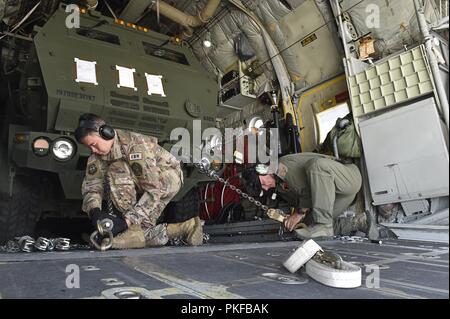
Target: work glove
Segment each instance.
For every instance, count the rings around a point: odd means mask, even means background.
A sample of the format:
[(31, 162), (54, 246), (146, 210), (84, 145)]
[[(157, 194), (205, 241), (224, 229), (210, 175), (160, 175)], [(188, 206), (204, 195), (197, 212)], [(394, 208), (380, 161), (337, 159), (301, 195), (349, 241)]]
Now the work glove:
[(107, 218), (111, 220), (113, 223), (112, 233), (114, 237), (118, 234), (124, 231), (128, 228), (128, 226), (124, 218), (114, 216), (103, 211), (99, 208), (95, 208), (91, 210), (89, 214), (91, 221), (92, 226), (96, 229), (97, 229), (97, 222)]
[(110, 219), (114, 222), (113, 223), (112, 233), (114, 237), (120, 233), (121, 233), (129, 228), (124, 218), (120, 217), (114, 217)]
[(91, 222), (91, 224), (96, 230), (97, 226), (97, 222), (102, 220), (106, 218), (110, 218), (110, 215), (99, 208), (92, 208), (94, 209), (90, 210), (89, 215)]
[(89, 217), (91, 220), (91, 224), (96, 230), (97, 228), (97, 222), (102, 220), (106, 218), (110, 218), (110, 215), (99, 208), (92, 208), (89, 213)]

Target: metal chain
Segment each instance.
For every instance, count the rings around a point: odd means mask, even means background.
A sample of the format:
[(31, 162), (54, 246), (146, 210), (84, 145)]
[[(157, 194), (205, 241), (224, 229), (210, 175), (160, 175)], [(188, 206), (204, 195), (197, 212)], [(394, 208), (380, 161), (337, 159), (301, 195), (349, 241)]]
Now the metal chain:
[(0, 252), (15, 253), (20, 251), (20, 247), (17, 241), (9, 240), (4, 246), (0, 246)]
[(70, 239), (66, 238), (50, 238), (40, 237), (36, 240), (29, 236), (24, 236), (20, 237), (16, 237), (14, 240), (9, 240), (4, 246), (0, 246), (0, 252), (10, 253), (14, 253), (21, 252), (30, 253), (36, 251), (48, 252), (55, 251), (67, 251), (77, 249), (77, 245), (70, 244)]
[[(198, 168), (199, 172), (212, 178), (217, 181), (225, 185), (223, 187), (227, 187), (238, 194), (241, 197), (248, 200), (248, 201), (264, 211), (265, 212), (269, 210), (269, 206), (262, 204), (262, 203), (235, 186), (231, 184), (226, 180), (218, 175), (215, 171), (210, 169), (206, 167), (205, 163), (201, 162), (194, 163), (194, 166)], [(186, 154), (184, 155), (192, 159), (192, 156)]]
[[(235, 192), (241, 197), (248, 200), (248, 201), (256, 206), (266, 212), (269, 210), (269, 206), (262, 204), (262, 203), (235, 186), (229, 183), (228, 181), (221, 177), (213, 170), (208, 169), (204, 163), (200, 162), (196, 163), (194, 161), (194, 166), (198, 168), (199, 172), (208, 176), (221, 183), (226, 187), (230, 188), (231, 190)], [(285, 241), (289, 240), (284, 235), (285, 232), (283, 224), (281, 223), (278, 231), (278, 235), (281, 239), (281, 240)], [(192, 159), (192, 157), (186, 154), (184, 155)]]

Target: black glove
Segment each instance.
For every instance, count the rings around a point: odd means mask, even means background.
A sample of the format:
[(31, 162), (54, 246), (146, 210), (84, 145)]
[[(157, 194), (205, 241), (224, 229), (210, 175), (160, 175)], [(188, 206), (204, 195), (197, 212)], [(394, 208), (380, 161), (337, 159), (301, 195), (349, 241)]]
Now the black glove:
[(92, 226), (96, 229), (97, 229), (97, 222), (107, 218), (108, 219), (110, 219), (113, 223), (112, 233), (114, 237), (115, 236), (120, 233), (124, 231), (128, 228), (128, 226), (126, 222), (123, 218), (114, 216), (107, 213), (103, 211), (98, 208), (95, 208), (91, 210), (89, 214), (91, 221)]
[(118, 217), (114, 217), (110, 219), (114, 222), (113, 223), (112, 233), (114, 237), (118, 234), (128, 229), (128, 226), (124, 218)]
[(97, 229), (97, 222), (102, 220), (106, 218), (110, 218), (111, 216), (107, 213), (103, 211), (99, 208), (94, 208), (89, 212), (89, 216), (91, 221), (91, 225), (96, 229)]

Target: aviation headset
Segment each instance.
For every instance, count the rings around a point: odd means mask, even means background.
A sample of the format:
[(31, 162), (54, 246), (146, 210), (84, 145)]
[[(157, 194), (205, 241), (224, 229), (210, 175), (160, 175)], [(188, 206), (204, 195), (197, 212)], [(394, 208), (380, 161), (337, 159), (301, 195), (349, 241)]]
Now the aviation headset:
[(97, 125), (93, 120), (87, 119), (80, 119), (79, 122), (79, 127), (82, 128), (90, 129), (98, 132), (101, 137), (105, 140), (110, 140), (114, 139), (115, 135), (116, 134), (114, 128), (106, 124), (100, 126), (97, 131)]
[[(244, 185), (249, 188), (248, 190), (252, 195), (262, 197), (266, 192), (262, 188), (261, 183), (258, 176), (263, 176), (268, 175), (272, 173), (270, 170), (269, 165), (263, 164), (258, 164), (252, 168), (248, 168), (241, 172), (239, 177), (244, 179)], [(276, 190), (272, 193), (271, 200), (275, 200), (277, 196)], [(262, 190), (258, 194), (257, 192), (258, 188)]]
[(263, 164), (259, 164), (249, 168), (244, 169), (243, 171), (239, 173), (239, 177), (244, 180), (243, 181), (245, 187), (251, 196), (257, 196), (262, 197), (264, 194), (259, 177), (261, 175), (268, 175), (268, 167)]
[(269, 167), (268, 165), (264, 164), (259, 164), (255, 166), (255, 170), (258, 175), (266, 175), (270, 174)]

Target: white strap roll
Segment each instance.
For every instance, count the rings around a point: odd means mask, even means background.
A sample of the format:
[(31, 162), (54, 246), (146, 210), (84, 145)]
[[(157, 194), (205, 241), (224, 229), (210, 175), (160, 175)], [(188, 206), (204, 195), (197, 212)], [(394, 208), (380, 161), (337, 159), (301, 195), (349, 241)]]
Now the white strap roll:
[(361, 286), (362, 279), (362, 275), (361, 268), (353, 264), (344, 261), (340, 261), (340, 266), (338, 270), (330, 265), (324, 263), (320, 263), (313, 259), (311, 259), (305, 264), (306, 272), (310, 277), (319, 282), (327, 286), (338, 288), (355, 288)]
[(310, 239), (310, 240), (305, 241), (287, 258), (283, 264), (291, 273), (295, 273), (297, 271), (314, 256), (317, 252), (322, 250), (321, 248), (314, 240)]

